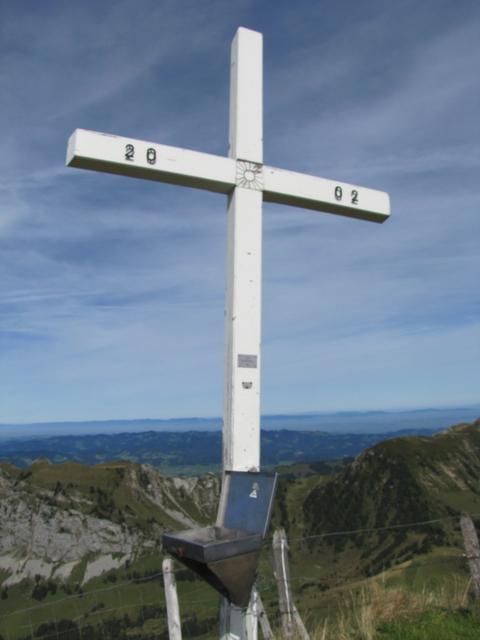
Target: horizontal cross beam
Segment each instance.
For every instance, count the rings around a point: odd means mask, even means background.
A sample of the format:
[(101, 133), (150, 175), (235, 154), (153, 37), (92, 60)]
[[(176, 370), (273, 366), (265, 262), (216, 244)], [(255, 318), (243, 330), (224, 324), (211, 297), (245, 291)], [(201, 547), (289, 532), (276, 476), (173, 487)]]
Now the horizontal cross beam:
[(326, 212), (376, 222), (384, 222), (389, 216), (390, 212), (389, 197), (387, 193), (380, 191), (323, 178), (264, 166), (263, 201), (288, 205), (322, 212)]
[[(123, 137), (77, 129), (69, 139), (66, 163), (69, 166), (146, 179), (227, 194), (231, 193), (236, 186), (246, 186), (252, 189), (263, 191), (263, 201), (287, 205), (377, 222), (384, 222), (390, 215), (389, 195), (384, 192), (332, 180), (284, 170), (246, 161)], [(252, 177), (251, 183), (245, 177), (249, 172)]]
[(68, 143), (66, 163), (69, 166), (146, 179), (227, 194), (231, 192), (235, 185), (235, 160), (220, 156), (118, 136), (79, 129), (71, 135)]

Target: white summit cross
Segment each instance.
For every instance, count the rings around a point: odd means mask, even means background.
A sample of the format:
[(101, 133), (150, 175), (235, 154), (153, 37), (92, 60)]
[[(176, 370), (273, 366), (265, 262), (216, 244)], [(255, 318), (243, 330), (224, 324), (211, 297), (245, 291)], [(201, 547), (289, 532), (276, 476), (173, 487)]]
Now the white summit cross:
[(260, 460), (259, 427), (260, 405), (261, 259), (262, 241), (262, 201), (284, 204), (377, 222), (384, 222), (389, 215), (389, 198), (386, 193), (345, 183), (274, 168), (263, 164), (262, 81), (262, 34), (239, 27), (232, 44), (231, 67), (229, 154), (224, 157), (128, 138), (77, 129), (69, 139), (66, 164), (71, 166), (209, 190), (228, 195), (228, 237), (226, 313), (225, 399), (224, 406), (224, 468), (230, 470), (259, 470)]
[(78, 129), (72, 135), (68, 144), (66, 165), (213, 191), (228, 195), (228, 220), (225, 382), (223, 441), (223, 466), (225, 470), (258, 471), (260, 467), (260, 382), (262, 201), (277, 203), (377, 222), (384, 222), (389, 217), (389, 198), (386, 193), (345, 183), (274, 168), (263, 164), (262, 37), (260, 33), (239, 27), (232, 44), (231, 65), (229, 152), (228, 158), (134, 139)]

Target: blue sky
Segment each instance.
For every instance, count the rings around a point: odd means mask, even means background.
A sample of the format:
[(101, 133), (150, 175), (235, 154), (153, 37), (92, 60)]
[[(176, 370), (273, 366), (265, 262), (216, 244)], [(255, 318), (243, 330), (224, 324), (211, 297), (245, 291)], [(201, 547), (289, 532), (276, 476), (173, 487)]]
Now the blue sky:
[(227, 154), (230, 41), (239, 25), (264, 33), (265, 163), (389, 191), (393, 216), (384, 226), (272, 204), (264, 207), (263, 413), (460, 405), (478, 402), (480, 347), (479, 294), (480, 250), (479, 137), (480, 4), (476, 0), (401, 2), (210, 0), (27, 1), (0, 2), (0, 120), (2, 128), (0, 167), (0, 422), (220, 415), (222, 410), (224, 269), (226, 230), (225, 196), (64, 167), (67, 138), (76, 127), (91, 129), (219, 154)]

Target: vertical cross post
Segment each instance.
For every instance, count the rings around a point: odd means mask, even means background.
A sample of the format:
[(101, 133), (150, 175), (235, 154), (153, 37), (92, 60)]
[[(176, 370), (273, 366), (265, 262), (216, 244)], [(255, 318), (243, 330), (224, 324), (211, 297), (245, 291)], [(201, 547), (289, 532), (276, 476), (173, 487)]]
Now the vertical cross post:
[(225, 379), (223, 445), (223, 470), (258, 471), (260, 466), (260, 377), (262, 230), (262, 189), (257, 179), (258, 169), (263, 161), (262, 116), (262, 34), (240, 27), (232, 43), (231, 63), (229, 156), (237, 161), (237, 175), (242, 174), (245, 178), (239, 181), (229, 197), (228, 208), (227, 275), (225, 319)]
[[(225, 371), (223, 445), (223, 470), (260, 471), (260, 372), (262, 240), (262, 183), (257, 179), (263, 163), (263, 120), (262, 97), (263, 91), (262, 34), (240, 27), (233, 39), (231, 53), (229, 157), (237, 161), (237, 184), (228, 199), (227, 277), (225, 314)], [(245, 613), (222, 597), (221, 610), (221, 640), (245, 639), (256, 640), (258, 627), (253, 603)]]

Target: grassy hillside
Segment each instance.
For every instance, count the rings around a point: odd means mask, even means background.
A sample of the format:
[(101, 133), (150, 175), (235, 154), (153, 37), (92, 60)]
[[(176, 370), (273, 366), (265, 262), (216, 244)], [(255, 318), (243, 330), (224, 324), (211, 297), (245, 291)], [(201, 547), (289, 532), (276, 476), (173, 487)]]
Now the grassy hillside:
[[(480, 515), (480, 420), (471, 425), (460, 425), (433, 437), (406, 437), (386, 441), (364, 452), (350, 465), (326, 482), (316, 484), (303, 502), (302, 526), (306, 536), (313, 536), (331, 531), (360, 530), (358, 534), (347, 538), (340, 536), (325, 540), (312, 538), (309, 547), (314, 550), (327, 545), (337, 553), (344, 551), (350, 546), (352, 563), (350, 570), (367, 575), (375, 574), (397, 561), (408, 559), (417, 554), (428, 553), (433, 547), (458, 545), (458, 517), (461, 510)], [(398, 525), (410, 525), (404, 528)]]
[[(434, 594), (447, 587), (461, 591), (467, 583), (468, 575), (459, 527), (459, 518), (462, 511), (471, 512), (480, 532), (480, 421), (469, 425), (459, 425), (431, 438), (400, 438), (381, 443), (363, 453), (336, 475), (319, 477), (305, 475), (292, 482), (286, 479), (281, 480), (274, 522), (286, 528), (290, 542), (292, 578), (302, 610), (312, 619), (340, 615), (338, 607), (344, 607), (344, 598), (347, 593), (349, 601), (369, 583), (370, 577), (381, 574), (386, 589), (407, 589), (417, 594), (426, 592)], [(445, 597), (445, 602), (457, 599), (449, 592)]]

